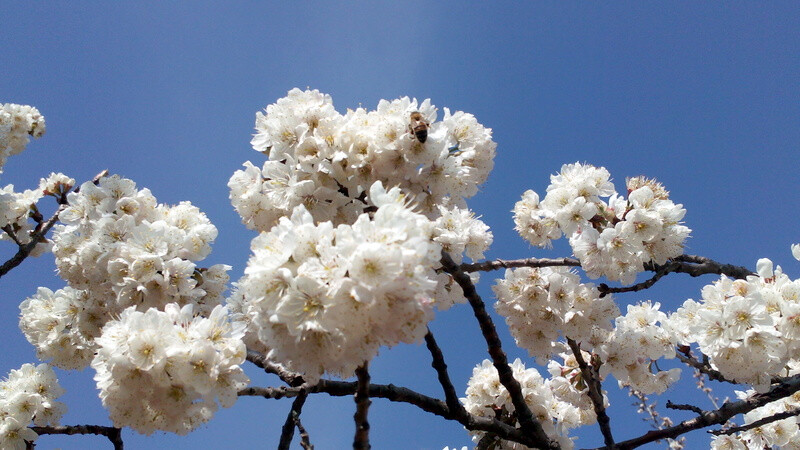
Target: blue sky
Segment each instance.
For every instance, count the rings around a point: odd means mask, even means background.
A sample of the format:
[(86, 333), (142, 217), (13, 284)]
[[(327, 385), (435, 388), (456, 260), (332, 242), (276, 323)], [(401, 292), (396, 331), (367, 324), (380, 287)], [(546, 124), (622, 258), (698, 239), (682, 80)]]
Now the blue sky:
[[(800, 8), (795, 2), (745, 3), (644, 2), (584, 3), (337, 2), (322, 6), (304, 2), (258, 3), (167, 2), (147, 7), (143, 4), (51, 2), (3, 3), (0, 24), (4, 41), (0, 55), (0, 102), (32, 104), (47, 117), (48, 134), (6, 164), (2, 182), (29, 189), (51, 171), (61, 171), (83, 182), (105, 168), (135, 180), (166, 204), (189, 200), (204, 211), (221, 231), (208, 262), (232, 264), (232, 279), (241, 276), (254, 233), (243, 227), (228, 201), (227, 178), (248, 159), (260, 166), (263, 156), (249, 148), (255, 113), (296, 87), (312, 87), (330, 94), (339, 111), (406, 95), (472, 114), (493, 131), (498, 150), (494, 172), (470, 205), (491, 227), (496, 237), (489, 258), (568, 256), (569, 250), (562, 244), (549, 251), (531, 248), (514, 233), (510, 210), (526, 188), (542, 192), (562, 164), (580, 161), (608, 167), (620, 190), (626, 176), (645, 175), (659, 179), (688, 211), (684, 221), (693, 231), (686, 251), (753, 268), (759, 257), (770, 257), (793, 277), (800, 276), (800, 264), (791, 257), (789, 244), (798, 242), (800, 107)], [(220, 411), (212, 422), (186, 437), (158, 434), (148, 438), (124, 431), (127, 448), (274, 448), (291, 401), (242, 398), (233, 409)], [(405, 406), (376, 399), (371, 410), (373, 449), (429, 448), (471, 444), (462, 427)], [(36, 359), (32, 348), (17, 329), (18, 304), (41, 285), (57, 289), (65, 284), (54, 275), (52, 259), (44, 255), (1, 278), (0, 324), (7, 332), (0, 373)], [(486, 357), (475, 320), (465, 305), (437, 316), (431, 326), (443, 348), (456, 388), (462, 394), (473, 367)], [(411, 387), (441, 397), (425, 346), (404, 346), (383, 352), (372, 366), (373, 381)], [(346, 448), (352, 441), (352, 401), (311, 396), (302, 416), (317, 449)], [(61, 423), (108, 424), (89, 371), (59, 374), (70, 410)], [(620, 306), (651, 298), (671, 310), (715, 278), (678, 275), (665, 278), (653, 290), (616, 297)], [(620, 440), (645, 431), (624, 394), (612, 396), (611, 422)], [(39, 448), (104, 448), (109, 444), (99, 437), (42, 437)], [(659, 403), (699, 398), (691, 386), (691, 372), (683, 371), (686, 383), (669, 391)], [(603, 444), (595, 427), (579, 433), (579, 447)], [(489, 286), (499, 273), (484, 274), (479, 291), (491, 302)], [(256, 385), (277, 385), (275, 377), (262, 376), (247, 368)], [(500, 325), (509, 355), (525, 357)], [(690, 438), (695, 448), (704, 448), (707, 437), (700, 431)], [(0, 260), (14, 253), (7, 244)], [(675, 421), (689, 416), (672, 412)]]

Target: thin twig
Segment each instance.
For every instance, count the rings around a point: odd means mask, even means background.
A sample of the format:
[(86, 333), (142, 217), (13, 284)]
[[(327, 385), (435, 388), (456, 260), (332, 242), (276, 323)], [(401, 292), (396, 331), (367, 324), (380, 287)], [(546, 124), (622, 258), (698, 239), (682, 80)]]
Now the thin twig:
[(425, 336), (426, 345), (432, 356), (432, 367), (436, 370), (439, 381), (444, 391), (446, 403), (451, 412), (462, 417), (468, 414), (464, 407), (459, 400), (455, 389), (451, 381), (447, 371), (447, 367), (441, 350), (437, 344), (430, 328)]
[(736, 427), (732, 427), (727, 429), (713, 430), (708, 432), (715, 435), (723, 435), (721, 434), (729, 435), (734, 433), (746, 431), (757, 427), (788, 418), (800, 415), (800, 408), (794, 408), (787, 411), (777, 413), (767, 417), (758, 420), (748, 424)]
[(294, 433), (295, 427), (299, 419), (304, 404), (307, 398), (308, 394), (305, 389), (300, 389), (293, 403), (283, 426), (278, 447), (279, 450), (289, 450)]
[(307, 431), (303, 426), (299, 417), (296, 417), (296, 425), (301, 439), (300, 443), (301, 447), (305, 450), (313, 450), (314, 446), (310, 443), (310, 439), (309, 435)]
[(368, 370), (368, 362), (364, 362), (364, 364), (356, 369), (357, 383), (357, 388), (354, 398), (356, 405), (356, 411), (354, 414), (354, 420), (356, 427), (353, 444), (353, 448), (357, 450), (369, 450), (371, 447), (369, 441), (369, 431), (368, 412), (371, 402), (369, 397), (370, 377)]
[(64, 435), (74, 435), (78, 434), (83, 435), (89, 434), (106, 436), (114, 447), (115, 450), (123, 450), (123, 443), (121, 435), (121, 429), (112, 427), (93, 425), (70, 425), (68, 426), (36, 426), (30, 427), (33, 431), (39, 435), (53, 435), (57, 434)]
[(588, 395), (593, 404), (599, 427), (604, 438), (604, 442), (607, 447), (613, 449), (614, 447), (614, 441), (610, 425), (610, 419), (605, 410), (602, 387), (597, 370), (593, 367), (590, 367), (583, 358), (579, 344), (571, 338), (567, 338), (567, 342), (574, 355), (587, 386), (588, 390)]
[(470, 278), (452, 259), (448, 253), (442, 252), (442, 264), (445, 271), (451, 274), (462, 289), (466, 298), (472, 307), (475, 316), (478, 321), (494, 366), (497, 370), (500, 382), (507, 390), (514, 406), (522, 431), (531, 434), (537, 442), (536, 447), (548, 449), (560, 448), (558, 443), (550, 439), (543, 430), (542, 426), (533, 415), (523, 396), (520, 384), (514, 377), (493, 322), (486, 310), (484, 302), (478, 294)]

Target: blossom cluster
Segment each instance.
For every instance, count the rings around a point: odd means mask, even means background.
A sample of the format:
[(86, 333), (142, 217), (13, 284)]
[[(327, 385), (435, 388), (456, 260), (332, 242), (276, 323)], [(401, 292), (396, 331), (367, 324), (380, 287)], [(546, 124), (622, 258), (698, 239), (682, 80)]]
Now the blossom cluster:
[[(0, 188), (0, 226), (4, 231), (0, 236), (0, 240), (8, 240), (21, 245), (28, 244), (31, 240), (31, 233), (35, 226), (29, 219), (34, 218), (41, 222), (41, 216), (37, 208), (37, 202), (45, 195), (57, 195), (65, 193), (75, 184), (74, 180), (62, 174), (53, 173), (46, 179), (41, 179), (38, 189), (16, 192), (14, 186), (10, 185)], [(8, 157), (22, 152), (29, 142), (30, 135), (38, 139), (45, 133), (45, 120), (36, 108), (17, 104), (0, 104), (0, 174)], [(43, 241), (34, 247), (30, 254), (37, 257), (51, 248), (50, 242)]]
[[(338, 224), (352, 224), (358, 216), (374, 207), (365, 194), (376, 180), (388, 187), (400, 187), (410, 202), (415, 203), (422, 213), (432, 218), (440, 214), (438, 206), (445, 205), (464, 207), (464, 198), (474, 195), (492, 168), (496, 145), (491, 138), (491, 130), (484, 127), (470, 114), (459, 112), (451, 113), (446, 107), (443, 119), (437, 122), (437, 109), (427, 100), (420, 103), (407, 97), (391, 101), (381, 100), (374, 111), (358, 108), (343, 115), (335, 110), (331, 97), (316, 90), (293, 89), (284, 97), (257, 114), (255, 135), (251, 143), (254, 149), (269, 156), (261, 169), (247, 161), (245, 169), (235, 172), (229, 182), (231, 202), (249, 228), (265, 232), (300, 204), (304, 205), (317, 223), (328, 221)], [(419, 138), (410, 126), (410, 115), (418, 111), (427, 130), (427, 138)]]
[[(524, 400), (549, 437), (557, 441), (564, 450), (573, 448), (572, 439), (567, 436), (566, 430), (575, 426), (594, 423), (596, 419), (589, 399), (583, 392), (586, 388), (579, 390), (563, 375), (569, 376), (572, 371), (568, 369), (562, 372), (561, 367), (552, 366), (552, 371), (557, 372), (552, 379), (544, 379), (535, 368), (527, 368), (517, 359), (510, 365), (515, 379), (519, 382)], [(485, 360), (474, 368), (466, 392), (466, 397), (460, 399), (468, 413), (480, 417), (498, 418), (513, 425), (516, 421), (515, 408), (508, 392), (499, 380), (497, 370), (489, 360)], [(521, 449), (528, 448), (520, 444), (498, 439), (491, 448), (504, 449)], [(482, 431), (470, 431), (474, 442), (479, 442), (486, 433)], [(577, 405), (570, 402), (577, 399)]]
[(356, 368), (376, 355), (379, 347), (420, 341), (426, 332), (426, 325), (432, 317), (433, 295), (437, 284), (434, 270), (441, 258), (441, 245), (431, 240), (432, 222), (407, 208), (399, 188), (385, 191), (379, 182), (370, 189), (370, 201), (378, 207), (372, 215), (362, 213), (352, 225), (340, 225), (335, 228), (331, 222), (316, 224), (307, 209), (301, 205), (295, 208), (290, 218), (281, 218), (276, 226), (255, 238), (251, 245), (253, 253), (245, 270), (245, 277), (238, 282), (237, 292), (229, 302), (249, 323), (247, 343), (252, 342), (255, 335), (271, 359), (313, 380), (326, 372), (346, 377), (351, 376)]
[(29, 137), (32, 136), (37, 139), (45, 133), (46, 129), (45, 119), (35, 107), (24, 105), (10, 104), (0, 104), (0, 173), (8, 157), (19, 153), (23, 151), (29, 142)]
[[(615, 192), (609, 173), (605, 168), (579, 163), (562, 165), (560, 173), (551, 176), (551, 183), (543, 200), (532, 190), (526, 191), (513, 210), (516, 229), (520, 235), (534, 245), (546, 247), (554, 240), (566, 234), (575, 255), (588, 275), (593, 278), (604, 276), (610, 280), (619, 280), (630, 285), (647, 262), (663, 264), (669, 259), (680, 255), (690, 229), (680, 223), (686, 211), (680, 205), (672, 202), (663, 186), (654, 180), (638, 177), (627, 179), (627, 199)], [(600, 197), (609, 197), (607, 202)]]
[(752, 275), (743, 280), (732, 280), (724, 276), (712, 284), (703, 287), (701, 301), (687, 300), (670, 318), (670, 325), (679, 342), (686, 345), (696, 343), (702, 353), (709, 357), (710, 364), (727, 378), (738, 382), (751, 384), (758, 390), (768, 388), (771, 377), (779, 375), (800, 351), (800, 280), (792, 280), (768, 259), (760, 259), (757, 264), (757, 275)]
[(0, 383), (0, 448), (7, 449), (26, 449), (28, 443), (35, 441), (39, 436), (27, 426), (32, 422), (37, 426), (58, 426), (61, 417), (66, 410), (66, 405), (54, 400), (63, 395), (64, 391), (58, 382), (55, 373), (49, 365), (43, 364), (36, 366), (29, 364), (25, 364), (19, 369), (11, 371), (7, 379)]
[(53, 363), (64, 368), (81, 368), (87, 366), (93, 352), (92, 343), (105, 323), (130, 305), (144, 311), (151, 307), (161, 309), (166, 303), (195, 304), (199, 313), (207, 313), (222, 301), (222, 293), (228, 280), (228, 266), (223, 265), (201, 268), (194, 264), (210, 253), (210, 244), (217, 234), (217, 230), (197, 208), (186, 202), (172, 207), (158, 203), (148, 189), (137, 190), (134, 181), (116, 176), (101, 178), (97, 184), (88, 181), (67, 196), (69, 206), (61, 212), (60, 219), (64, 224), (55, 227), (53, 251), (60, 276), (68, 282), (69, 287), (55, 292), (43, 288), (21, 305), (22, 311), (20, 326), (41, 357), (53, 359)]
[(660, 303), (647, 301), (634, 305), (628, 305), (626, 315), (615, 319), (615, 329), (596, 350), (603, 363), (600, 369), (600, 374), (603, 378), (609, 373), (613, 374), (620, 386), (628, 386), (645, 394), (662, 393), (673, 383), (679, 379), (681, 372), (679, 368), (660, 370), (652, 363), (661, 358), (671, 359), (675, 357), (675, 344), (674, 335), (667, 325), (668, 319), (666, 314), (660, 311)]
[(109, 321), (103, 329), (102, 335), (95, 340), (99, 349), (91, 364), (96, 371), (95, 377), (103, 404), (109, 411), (111, 420), (118, 427), (129, 426), (140, 433), (149, 434), (156, 430), (185, 434), (209, 420), (218, 407), (217, 401), (224, 407), (230, 407), (236, 402), (238, 391), (246, 386), (249, 381), (239, 366), (245, 361), (246, 349), (242, 340), (243, 324), (229, 322), (226, 308), (217, 305), (207, 317), (198, 316), (193, 305), (180, 306), (172, 302), (164, 306), (164, 312), (151, 307), (145, 312), (137, 311), (135, 307), (124, 309), (117, 320)]
[(594, 285), (581, 283), (578, 275), (564, 267), (524, 268), (506, 270), (504, 279), (498, 279), (493, 289), (497, 299), (495, 306), (498, 313), (503, 316), (518, 346), (527, 350), (529, 354), (542, 361), (561, 349), (558, 339), (568, 337), (593, 347), (604, 341), (611, 330), (611, 323), (620, 313), (611, 295), (602, 297)]

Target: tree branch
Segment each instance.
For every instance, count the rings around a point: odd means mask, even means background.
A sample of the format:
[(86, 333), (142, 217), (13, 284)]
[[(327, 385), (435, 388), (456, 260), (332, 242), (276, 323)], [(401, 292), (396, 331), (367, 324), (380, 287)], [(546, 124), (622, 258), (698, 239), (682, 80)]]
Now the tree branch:
[(267, 360), (265, 355), (252, 350), (247, 350), (246, 360), (261, 368), (266, 372), (277, 375), (289, 386), (296, 387), (303, 385), (304, 381), (302, 375), (291, 372), (279, 365)]
[(369, 432), (370, 426), (368, 420), (368, 412), (371, 402), (369, 397), (370, 377), (368, 370), (368, 362), (365, 361), (364, 364), (356, 369), (357, 382), (357, 386), (354, 398), (356, 405), (356, 411), (354, 414), (354, 420), (356, 427), (354, 438), (353, 447), (356, 450), (369, 450), (371, 447), (369, 441)]
[(536, 420), (524, 399), (519, 382), (515, 379), (491, 318), (486, 311), (485, 305), (475, 288), (469, 276), (456, 265), (448, 253), (442, 252), (442, 263), (444, 270), (451, 274), (463, 291), (472, 308), (488, 346), (488, 351), (498, 372), (499, 380), (508, 391), (523, 431), (532, 434), (536, 442), (536, 447), (545, 448), (559, 448), (558, 444), (547, 436), (540, 423)]
[(604, 442), (608, 448), (614, 449), (614, 441), (610, 425), (610, 419), (605, 409), (602, 391), (602, 386), (599, 379), (599, 375), (594, 367), (590, 367), (584, 360), (581, 352), (580, 345), (570, 338), (567, 338), (567, 342), (575, 357), (580, 369), (582, 375), (587, 384), (588, 394), (593, 404), (599, 426), (604, 438)]
[(529, 267), (533, 268), (542, 267), (567, 266), (580, 267), (580, 260), (573, 258), (559, 258), (555, 259), (545, 258), (526, 258), (528, 259), (510, 260), (505, 260), (499, 259), (469, 264), (462, 264), (457, 268), (463, 272), (492, 271), (504, 268), (510, 268)]
[(301, 412), (308, 395), (305, 389), (301, 388), (297, 394), (283, 426), (278, 447), (279, 450), (289, 450), (293, 438), (295, 426), (298, 423)]
[(432, 356), (432, 367), (436, 370), (439, 381), (444, 391), (446, 404), (451, 412), (456, 415), (466, 417), (468, 414), (464, 407), (459, 400), (455, 389), (448, 375), (447, 368), (441, 349), (439, 348), (431, 331), (429, 330), (425, 337), (426, 344)]
[(36, 426), (30, 427), (33, 431), (40, 435), (53, 435), (57, 434), (66, 435), (74, 435), (78, 434), (83, 435), (88, 434), (101, 435), (107, 437), (114, 447), (115, 450), (123, 450), (123, 443), (121, 435), (121, 429), (112, 427), (93, 425), (72, 425), (70, 426)]
[[(532, 447), (536, 447), (535, 440), (518, 429), (493, 418), (483, 417), (477, 417), (469, 414), (465, 417), (461, 417), (451, 411), (443, 401), (421, 394), (407, 388), (391, 385), (371, 384), (369, 386), (369, 396), (373, 398), (382, 398), (395, 402), (407, 403), (415, 406), (426, 412), (451, 420), (459, 421), (467, 430), (483, 431), (495, 434), (502, 439), (520, 443)], [(349, 396), (354, 395), (357, 389), (357, 383), (322, 379), (315, 385), (306, 387), (308, 393), (325, 393), (332, 396)], [(303, 388), (298, 387), (274, 388), (249, 387), (238, 392), (239, 396), (260, 396), (269, 398), (296, 397)]]

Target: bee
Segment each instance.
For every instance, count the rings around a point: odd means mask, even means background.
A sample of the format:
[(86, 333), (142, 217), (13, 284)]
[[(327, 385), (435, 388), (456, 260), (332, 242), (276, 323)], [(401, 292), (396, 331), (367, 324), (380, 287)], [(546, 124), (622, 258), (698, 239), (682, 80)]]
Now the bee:
[(423, 143), (427, 140), (428, 132), (430, 125), (429, 123), (425, 121), (422, 115), (419, 111), (415, 111), (410, 114), (410, 122), (408, 126), (409, 133), (414, 137), (421, 143)]

